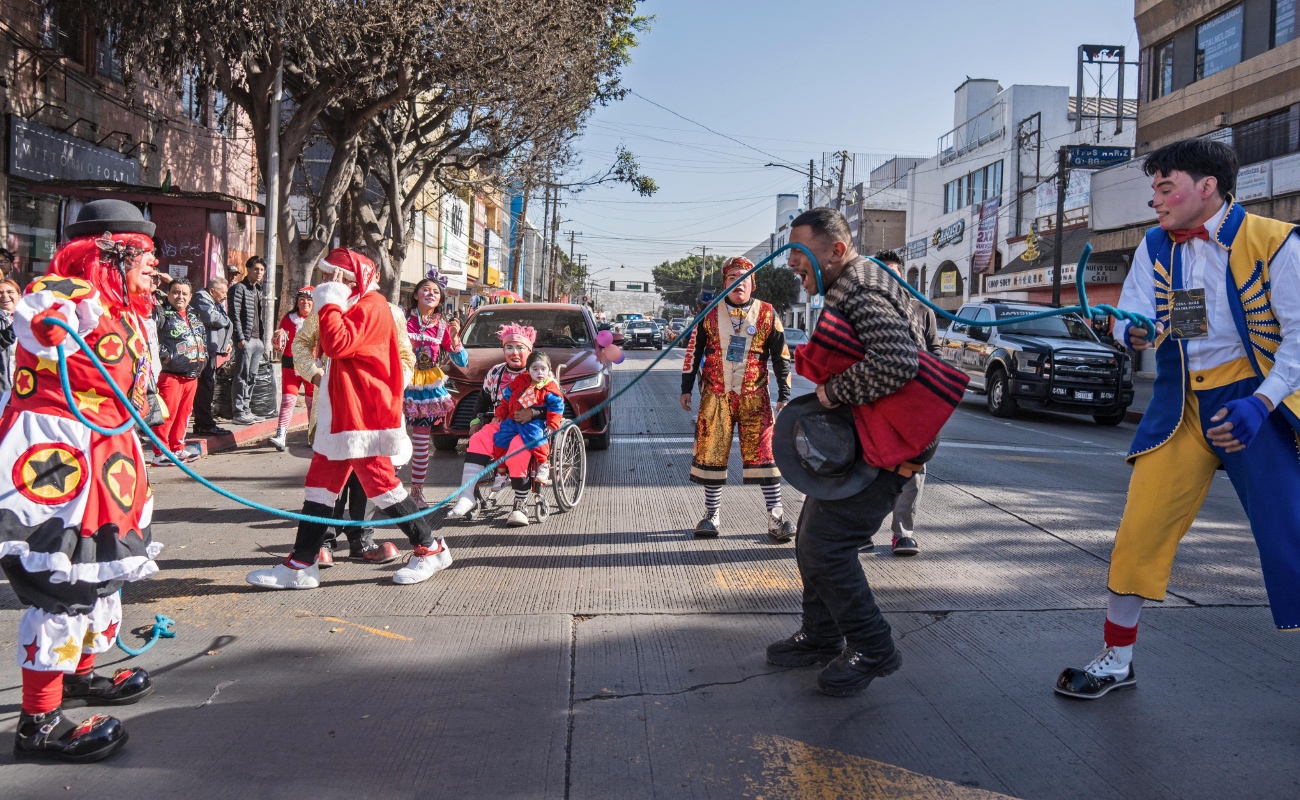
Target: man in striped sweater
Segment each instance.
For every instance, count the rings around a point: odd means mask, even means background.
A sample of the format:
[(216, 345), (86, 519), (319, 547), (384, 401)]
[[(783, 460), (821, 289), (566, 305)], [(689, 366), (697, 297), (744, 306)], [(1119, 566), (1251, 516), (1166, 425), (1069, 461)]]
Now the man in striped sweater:
[[(768, 646), (767, 662), (780, 666), (827, 664), (817, 679), (820, 691), (831, 696), (849, 696), (863, 691), (874, 678), (890, 674), (901, 666), (901, 655), (895, 647), (890, 627), (879, 610), (858, 558), (859, 548), (869, 543), (910, 478), (911, 468), (894, 471), (882, 468), (874, 481), (856, 495), (842, 500), (825, 501), (807, 497), (798, 523), (797, 560), (803, 584), (803, 616), (801, 629), (788, 639)], [(813, 253), (820, 268), (825, 295), (825, 308), (849, 323), (860, 347), (862, 358), (815, 388), (818, 399), (824, 407), (868, 405), (899, 390), (918, 374), (919, 350), (925, 348), (925, 319), (918, 304), (885, 271), (856, 252), (847, 222), (841, 213), (824, 207), (803, 213), (792, 221), (790, 243), (804, 245)], [(798, 274), (809, 296), (819, 292), (812, 262), (796, 249), (789, 254), (789, 266)], [(932, 455), (937, 442), (912, 461), (921, 464)]]

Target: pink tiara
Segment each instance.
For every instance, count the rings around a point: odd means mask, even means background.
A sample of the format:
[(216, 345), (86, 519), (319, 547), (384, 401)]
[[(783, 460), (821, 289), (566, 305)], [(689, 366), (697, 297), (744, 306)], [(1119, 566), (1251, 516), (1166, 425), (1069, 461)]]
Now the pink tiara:
[(511, 323), (506, 325), (502, 325), (498, 331), (498, 335), (503, 344), (513, 339), (523, 340), (531, 346), (535, 343), (536, 336), (536, 332), (533, 327), (523, 326), (517, 323)]

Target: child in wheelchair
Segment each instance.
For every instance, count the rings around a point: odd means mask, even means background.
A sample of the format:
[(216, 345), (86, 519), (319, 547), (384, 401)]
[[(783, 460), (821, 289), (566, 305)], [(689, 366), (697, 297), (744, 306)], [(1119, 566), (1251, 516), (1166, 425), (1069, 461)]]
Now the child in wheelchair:
[[(544, 352), (533, 351), (526, 361), (525, 373), (514, 379), (504, 391), (494, 414), (501, 425), (494, 437), (494, 459), (507, 454), (517, 436), (528, 447), (537, 468), (535, 482), (543, 485), (550, 484), (549, 467), (550, 442), (546, 436), (558, 430), (563, 422), (564, 398), (552, 372), (550, 359)], [(528, 490), (516, 488), (515, 509), (521, 509)]]

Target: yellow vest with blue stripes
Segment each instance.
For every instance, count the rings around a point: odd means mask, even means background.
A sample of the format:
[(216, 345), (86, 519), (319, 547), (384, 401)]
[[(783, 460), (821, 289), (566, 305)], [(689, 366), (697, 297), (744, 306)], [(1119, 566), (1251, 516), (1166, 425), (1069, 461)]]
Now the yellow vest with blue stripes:
[[(1257, 376), (1263, 380), (1273, 368), (1277, 351), (1282, 342), (1281, 326), (1274, 315), (1271, 302), (1269, 267), (1286, 241), (1299, 230), (1295, 225), (1247, 213), (1230, 196), (1229, 207), (1216, 231), (1211, 232), (1211, 239), (1229, 252), (1229, 296), (1237, 300), (1230, 306), (1237, 331)], [(1188, 377), (1187, 360), (1183, 342), (1167, 336), (1156, 350), (1157, 373), (1152, 402), (1145, 412), (1129, 454), (1129, 461), (1166, 443), (1181, 422)], [(1176, 246), (1166, 229), (1156, 227), (1147, 232), (1144, 243), (1153, 265), (1157, 321), (1168, 330), (1173, 289), (1183, 288), (1182, 265), (1186, 244)], [(1300, 390), (1286, 398), (1281, 410), (1295, 430), (1300, 431)]]

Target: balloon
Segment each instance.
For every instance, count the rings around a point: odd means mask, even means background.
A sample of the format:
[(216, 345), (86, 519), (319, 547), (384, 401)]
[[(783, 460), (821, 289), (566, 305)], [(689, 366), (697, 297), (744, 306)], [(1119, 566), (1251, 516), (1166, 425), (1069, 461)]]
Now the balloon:
[(613, 363), (618, 364), (622, 364), (625, 359), (624, 355), (620, 350), (618, 357)]
[(596, 334), (595, 340), (598, 346), (602, 348), (610, 346), (613, 341), (613, 335), (611, 331), (607, 330), (602, 330)]
[(618, 346), (610, 344), (610, 345), (604, 347), (603, 352), (608, 360), (614, 363), (620, 363), (622, 359), (622, 351)]

